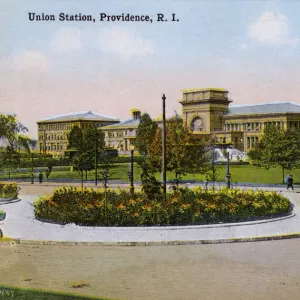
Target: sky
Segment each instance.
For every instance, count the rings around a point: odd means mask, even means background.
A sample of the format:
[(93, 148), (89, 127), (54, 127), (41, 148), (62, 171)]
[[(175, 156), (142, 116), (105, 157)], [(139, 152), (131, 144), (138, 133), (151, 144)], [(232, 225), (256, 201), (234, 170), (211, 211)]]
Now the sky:
[[(0, 34), (1, 38), (0, 57), (0, 113), (15, 113), (20, 121), (29, 128), (29, 136), (36, 137), (37, 130), (36, 121), (59, 114), (81, 111), (90, 111), (116, 116), (122, 120), (130, 118), (130, 108), (138, 108), (143, 112), (148, 112), (154, 118), (161, 114), (161, 94), (166, 93), (166, 107), (168, 116), (181, 111), (180, 97), (182, 89), (214, 87), (227, 89), (233, 105), (237, 105), (285, 101), (300, 103), (300, 86), (299, 82), (300, 66), (300, 1), (236, 1), (232, 0), (210, 1), (161, 1), (157, 0), (143, 1), (50, 0), (46, 1), (14, 0), (0, 0)], [(124, 22), (100, 21), (100, 13), (111, 15), (129, 14), (136, 15), (148, 15), (154, 22)], [(96, 22), (59, 21), (59, 13), (92, 15)], [(56, 21), (29, 21), (29, 13), (55, 15)], [(162, 13), (168, 21), (157, 22), (157, 13)], [(171, 22), (173, 12), (179, 21)]]

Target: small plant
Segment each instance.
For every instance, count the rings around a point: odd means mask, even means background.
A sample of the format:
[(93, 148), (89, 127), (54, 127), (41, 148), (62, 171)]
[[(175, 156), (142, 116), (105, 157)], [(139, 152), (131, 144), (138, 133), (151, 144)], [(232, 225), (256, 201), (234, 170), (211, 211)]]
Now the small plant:
[(4, 183), (0, 183), (0, 198), (8, 198), (17, 197), (18, 195), (19, 188), (17, 184), (15, 183), (8, 184)]

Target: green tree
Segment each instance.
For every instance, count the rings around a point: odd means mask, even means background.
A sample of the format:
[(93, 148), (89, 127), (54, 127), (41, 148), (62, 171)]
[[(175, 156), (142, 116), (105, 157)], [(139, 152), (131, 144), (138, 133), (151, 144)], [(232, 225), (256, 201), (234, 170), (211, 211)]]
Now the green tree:
[(70, 131), (69, 139), (68, 148), (76, 150), (76, 153), (72, 159), (71, 163), (75, 170), (79, 172), (83, 183), (83, 175), (85, 171), (86, 181), (87, 179), (87, 172), (95, 168), (96, 164), (95, 159), (99, 154), (104, 147), (104, 136), (103, 132), (95, 127), (80, 128), (76, 126)]
[[(184, 127), (182, 119), (177, 115), (166, 121), (166, 165), (167, 171), (171, 171), (175, 172), (176, 181), (178, 182), (182, 176), (188, 173), (203, 173), (205, 169), (205, 163), (207, 160), (205, 152), (205, 143), (199, 140), (194, 138), (193, 134), (185, 127)], [(162, 145), (161, 130), (159, 127), (149, 147), (149, 153), (147, 160), (153, 169), (161, 172), (162, 164), (161, 158), (162, 152)]]
[(7, 114), (9, 115), (0, 114), (0, 139), (1, 139), (5, 140), (10, 150), (16, 150), (22, 148), (26, 148), (26, 150), (28, 146), (28, 142), (32, 140), (31, 139), (22, 133), (28, 132), (28, 129), (19, 122), (14, 114)]
[(146, 156), (148, 152), (148, 148), (151, 144), (157, 130), (157, 123), (151, 119), (150, 115), (146, 113), (145, 113), (141, 115), (140, 123), (137, 129), (135, 145), (140, 154)]
[(285, 170), (290, 170), (299, 167), (300, 163), (300, 132), (292, 128), (285, 130), (280, 128), (276, 126), (268, 126), (264, 131), (257, 144), (249, 151), (248, 155), (252, 162), (257, 165), (261, 166), (267, 169), (274, 167), (281, 167), (282, 171), (282, 181), (284, 184)]
[(0, 113), (0, 138), (6, 145), (1, 153), (0, 161), (2, 166), (9, 169), (9, 170), (14, 169), (18, 167), (22, 157), (21, 153), (21, 149), (29, 152), (31, 147), (35, 145), (36, 141), (32, 139), (24, 134), (29, 130), (17, 120), (16, 115), (12, 114), (5, 115)]
[(88, 172), (86, 171), (90, 168), (93, 161), (93, 158), (86, 152), (77, 152), (72, 159), (72, 165), (74, 168), (79, 174), (81, 178), (81, 185), (83, 191), (84, 172)]

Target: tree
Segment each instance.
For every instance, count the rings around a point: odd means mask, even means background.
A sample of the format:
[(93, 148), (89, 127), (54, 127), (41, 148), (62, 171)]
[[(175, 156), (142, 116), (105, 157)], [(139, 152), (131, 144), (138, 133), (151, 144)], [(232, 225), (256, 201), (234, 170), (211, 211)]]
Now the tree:
[(68, 149), (75, 149), (76, 153), (72, 159), (71, 164), (73, 165), (74, 169), (78, 171), (81, 177), (82, 182), (83, 184), (83, 175), (85, 171), (86, 179), (87, 181), (87, 172), (95, 168), (96, 166), (95, 159), (104, 146), (104, 135), (101, 130), (100, 130), (95, 127), (80, 128), (76, 125), (71, 131), (69, 137), (69, 142)]
[(280, 128), (276, 126), (268, 126), (264, 131), (257, 144), (249, 151), (248, 155), (254, 164), (264, 167), (266, 169), (273, 167), (281, 167), (282, 171), (282, 181), (284, 184), (285, 170), (288, 170), (299, 167), (300, 163), (300, 132), (292, 128), (285, 130)]
[(85, 171), (87, 171), (88, 165), (89, 167), (92, 160), (92, 157), (86, 152), (77, 152), (72, 159), (72, 165), (74, 168), (79, 174), (81, 178), (81, 185), (83, 191), (84, 170)]
[(30, 147), (34, 146), (36, 144), (36, 140), (33, 140), (29, 137), (23, 134), (29, 130), (19, 122), (14, 114), (7, 114), (9, 115), (0, 114), (0, 139), (2, 139), (6, 145), (3, 152), (1, 154), (1, 165), (4, 166), (10, 170), (18, 167), (21, 160), (21, 156), (20, 151), (22, 149), (28, 152), (30, 151)]
[(138, 125), (136, 136), (136, 141), (135, 143), (136, 147), (140, 154), (146, 156), (148, 152), (148, 148), (152, 141), (156, 133), (158, 127), (156, 122), (152, 120), (149, 114), (145, 113), (141, 116), (139, 127)]
[[(177, 183), (180, 180), (181, 176), (187, 173), (193, 173), (204, 172), (204, 166), (207, 159), (205, 153), (205, 144), (201, 141), (197, 140), (188, 129), (184, 127), (183, 122), (178, 114), (166, 121), (166, 165), (167, 171), (174, 171)], [(161, 171), (162, 165), (161, 157), (162, 151), (161, 142), (162, 144), (161, 134), (161, 130), (159, 127), (149, 147), (149, 154), (147, 158), (148, 163), (157, 171)]]
[(24, 147), (27, 148), (28, 144), (28, 142), (32, 139), (22, 134), (29, 131), (28, 130), (28, 129), (19, 122), (17, 121), (16, 117), (17, 116), (13, 114), (3, 115), (5, 114), (0, 114), (0, 139), (2, 139), (6, 141), (10, 150), (16, 150), (20, 148), (20, 147)]

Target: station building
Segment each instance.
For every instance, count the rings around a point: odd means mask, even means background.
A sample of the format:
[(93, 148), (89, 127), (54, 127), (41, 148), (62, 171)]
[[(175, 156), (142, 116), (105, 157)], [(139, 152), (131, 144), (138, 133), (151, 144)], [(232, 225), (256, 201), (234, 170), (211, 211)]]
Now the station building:
[(38, 148), (41, 153), (51, 154), (55, 157), (62, 157), (67, 149), (69, 134), (73, 127), (77, 126), (80, 128), (84, 128), (89, 126), (98, 127), (102, 127), (108, 125), (115, 124), (121, 121), (115, 117), (96, 113), (89, 111), (79, 112), (56, 116), (41, 120), (37, 122), (38, 130)]
[[(230, 144), (242, 151), (246, 152), (256, 144), (264, 129), (268, 126), (275, 125), (285, 129), (293, 127), (300, 129), (300, 105), (289, 102), (264, 103), (252, 105), (244, 105), (238, 106), (232, 105), (232, 101), (228, 96), (228, 90), (220, 88), (201, 88), (197, 89), (186, 89), (182, 90), (182, 97), (178, 100), (182, 106), (182, 115), (185, 126), (190, 129), (195, 137), (201, 139), (208, 139), (213, 137), (217, 144), (223, 145)], [(45, 153), (49, 153), (55, 156), (62, 156), (67, 149), (69, 133), (74, 126), (82, 127), (91, 126), (95, 126), (101, 128), (105, 135), (105, 145), (109, 148), (117, 149), (119, 153), (129, 153), (130, 149), (135, 144), (136, 132), (140, 122), (141, 112), (139, 109), (131, 109), (132, 117), (124, 121), (121, 121), (115, 117), (94, 113), (90, 111), (57, 116), (42, 120), (37, 122), (38, 128), (38, 146), (41, 152)], [(161, 120), (159, 120), (157, 125), (161, 126)]]
[(208, 88), (206, 89), (188, 89), (182, 90), (182, 97), (179, 101), (182, 105), (182, 111), (184, 123), (197, 137), (206, 139), (213, 136), (217, 144), (231, 144), (238, 149), (246, 152), (257, 143), (259, 137), (267, 126), (274, 125), (284, 129), (292, 127), (300, 128), (300, 105), (289, 102), (266, 103), (251, 105), (245, 105), (237, 106), (231, 105), (232, 101), (228, 97), (228, 90), (217, 88)]

